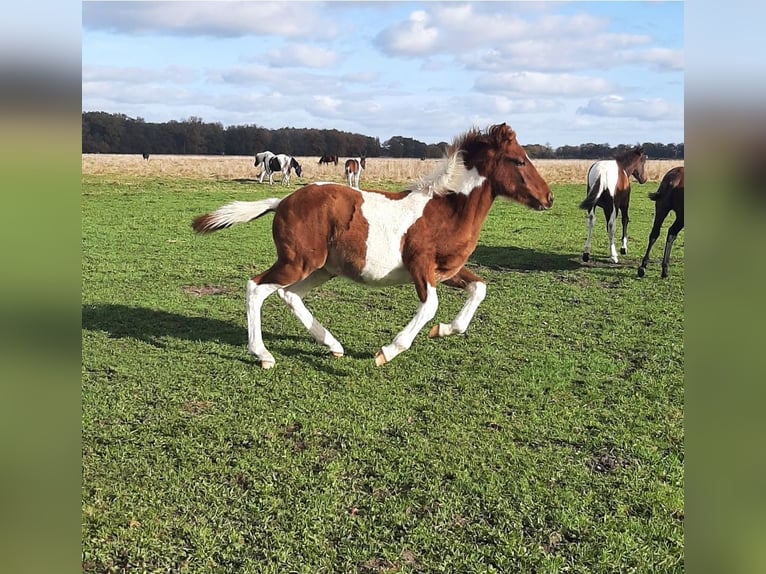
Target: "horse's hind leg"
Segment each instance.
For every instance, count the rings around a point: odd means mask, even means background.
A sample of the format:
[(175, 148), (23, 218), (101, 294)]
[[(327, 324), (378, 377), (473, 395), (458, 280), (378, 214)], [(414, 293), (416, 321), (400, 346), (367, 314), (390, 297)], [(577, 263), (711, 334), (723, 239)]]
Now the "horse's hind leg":
[(277, 293), (318, 343), (325, 345), (336, 358), (344, 355), (344, 348), (327, 329), (317, 321), (306, 307), (302, 299), (310, 290), (324, 283), (334, 276), (323, 270), (317, 270), (305, 279), (284, 289), (279, 289)]
[(281, 287), (276, 284), (258, 284), (255, 279), (250, 279), (247, 284), (246, 297), (246, 304), (248, 324), (248, 350), (259, 359), (262, 367), (266, 369), (271, 368), (275, 365), (275, 360), (272, 354), (267, 350), (263, 341), (261, 321), (261, 309), (265, 299)]
[(248, 324), (248, 350), (259, 359), (262, 367), (266, 369), (274, 367), (275, 360), (272, 354), (266, 349), (262, 335), (261, 311), (264, 300), (276, 291), (302, 280), (305, 276), (301, 266), (285, 264), (278, 261), (268, 270), (262, 274), (248, 281), (246, 292), (246, 305)]
[(650, 253), (654, 244), (659, 237), (662, 224), (668, 212), (657, 205), (655, 213), (655, 217), (652, 229), (649, 236), (647, 248), (639, 268), (638, 269), (638, 277), (643, 277), (650, 258)]
[(443, 282), (447, 286), (464, 289), (469, 295), (463, 307), (452, 322), (448, 324), (440, 323), (433, 326), (429, 333), (429, 337), (443, 337), (455, 334), (461, 334), (466, 331), (480, 303), (484, 300), (486, 293), (486, 285), (483, 280), (464, 267), (455, 276)]
[(682, 216), (678, 216), (669, 229), (663, 256), (662, 265), (661, 277), (665, 279), (668, 275), (668, 272), (670, 257), (672, 246), (678, 234), (683, 227), (683, 220)]
[(595, 207), (587, 212), (587, 234), (582, 256), (582, 260), (585, 262), (588, 262), (590, 257), (592, 232), (594, 224), (595, 214)]

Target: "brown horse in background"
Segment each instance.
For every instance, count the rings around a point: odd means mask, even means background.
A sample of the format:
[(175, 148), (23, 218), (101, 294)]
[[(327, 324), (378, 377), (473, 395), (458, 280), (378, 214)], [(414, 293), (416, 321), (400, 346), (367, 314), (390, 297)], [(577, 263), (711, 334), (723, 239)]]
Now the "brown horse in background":
[(669, 261), (672, 246), (677, 236), (684, 227), (684, 167), (680, 166), (671, 169), (665, 174), (656, 192), (649, 194), (649, 198), (655, 202), (655, 214), (654, 223), (649, 236), (647, 249), (638, 271), (638, 277), (643, 277), (648, 264), (651, 250), (660, 233), (663, 222), (671, 210), (675, 212), (676, 218), (668, 231), (662, 262), (661, 277), (666, 278), (668, 274)]
[(319, 165), (333, 163), (337, 166), (339, 161), (339, 159), (337, 155), (322, 155), (319, 160), (318, 163)]

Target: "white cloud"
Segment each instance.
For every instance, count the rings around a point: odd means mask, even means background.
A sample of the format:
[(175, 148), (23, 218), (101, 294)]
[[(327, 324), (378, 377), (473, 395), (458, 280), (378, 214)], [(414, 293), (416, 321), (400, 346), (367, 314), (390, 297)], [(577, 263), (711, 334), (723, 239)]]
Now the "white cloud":
[(169, 82), (179, 84), (191, 83), (198, 80), (200, 76), (199, 72), (188, 67), (170, 66), (159, 69), (140, 67), (94, 66), (82, 66), (82, 80), (83, 84), (98, 82), (109, 82), (140, 85), (158, 82)]
[(254, 35), (304, 37), (309, 33), (314, 38), (331, 38), (337, 34), (337, 25), (325, 18), (320, 11), (321, 5), (301, 2), (194, 2), (82, 2), (82, 24), (84, 28), (94, 30), (106, 30), (118, 33), (223, 37), (227, 38)]
[(282, 48), (269, 51), (267, 57), (268, 64), (276, 68), (287, 67), (329, 68), (335, 65), (338, 60), (338, 55), (333, 51), (318, 46), (314, 46), (303, 44), (288, 44)]
[(395, 24), (380, 33), (375, 40), (376, 44), (385, 52), (390, 54), (408, 57), (425, 55), (433, 52), (436, 46), (439, 33), (436, 28), (428, 25), (430, 18), (425, 11), (419, 10), (410, 14), (409, 19), (405, 22)]
[(683, 117), (683, 111), (679, 106), (675, 106), (660, 98), (638, 99), (627, 99), (618, 95), (609, 95), (589, 100), (586, 105), (577, 109), (577, 114), (610, 117), (627, 117), (645, 120), (677, 120)]
[(612, 87), (608, 81), (597, 77), (580, 76), (568, 74), (549, 74), (537, 72), (512, 72), (497, 74), (487, 74), (476, 77), (475, 89), (482, 92), (497, 92), (521, 94), (571, 97), (601, 94), (609, 91)]

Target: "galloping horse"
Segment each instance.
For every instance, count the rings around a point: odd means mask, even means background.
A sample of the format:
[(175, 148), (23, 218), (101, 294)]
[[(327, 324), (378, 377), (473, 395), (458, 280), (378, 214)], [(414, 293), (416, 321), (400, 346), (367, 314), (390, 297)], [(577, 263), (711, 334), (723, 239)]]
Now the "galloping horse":
[(275, 172), (279, 172), (283, 173), (282, 184), (288, 186), (292, 169), (295, 169), (296, 174), (300, 177), (302, 172), (302, 169), (298, 162), (291, 156), (284, 154), (277, 154), (268, 160), (265, 171), (269, 176), (269, 181), (270, 185), (273, 185), (273, 175)]
[(630, 178), (631, 174), (641, 185), (646, 182), (645, 168), (646, 156), (642, 147), (638, 147), (618, 155), (613, 160), (603, 160), (595, 162), (589, 169), (587, 177), (587, 196), (580, 204), (579, 208), (587, 210), (587, 237), (582, 256), (584, 262), (590, 261), (591, 237), (594, 222), (596, 205), (602, 207), (606, 220), (611, 259), (615, 263), (619, 263), (614, 241), (614, 234), (617, 211), (621, 211), (622, 221), (622, 237), (621, 254), (626, 254), (628, 237), (627, 231), (629, 219), (628, 214), (630, 195)]
[(322, 156), (321, 156), (318, 162), (319, 165), (325, 164), (334, 163), (337, 167), (339, 159), (337, 155), (324, 155)]
[(684, 166), (671, 168), (663, 177), (657, 191), (649, 194), (649, 198), (655, 202), (655, 216), (653, 226), (649, 236), (647, 250), (638, 269), (638, 276), (643, 277), (649, 261), (650, 253), (655, 242), (659, 236), (662, 224), (671, 210), (675, 212), (676, 218), (668, 231), (662, 262), (661, 277), (666, 278), (668, 274), (669, 261), (672, 246), (677, 236), (684, 226)]
[(207, 233), (259, 218), (269, 212), (275, 212), (272, 228), (277, 254), (276, 264), (247, 282), (248, 347), (265, 369), (275, 366), (275, 359), (264, 345), (261, 329), (261, 310), (264, 300), (276, 291), (317, 342), (326, 346), (335, 357), (343, 356), (345, 350), (332, 334), (314, 318), (303, 302), (304, 294), (334, 277), (344, 276), (369, 287), (413, 283), (420, 303), (413, 319), (374, 358), (379, 367), (409, 348), (418, 332), (434, 317), (438, 307), (437, 282), (467, 291), (467, 301), (451, 323), (434, 325), (428, 335), (433, 338), (465, 332), (486, 291), (486, 283), (464, 266), (477, 244), (480, 231), (495, 198), (511, 199), (538, 211), (553, 205), (553, 194), (518, 141), (515, 132), (503, 122), (483, 132), (474, 128), (456, 139), (437, 171), (402, 193), (357, 190), (335, 183), (312, 183), (283, 198), (273, 198), (252, 202), (233, 202), (193, 220), (192, 227), (198, 233)]
[(269, 151), (266, 151), (255, 154), (254, 167), (257, 167), (262, 164), (263, 168), (260, 175), (259, 183), (263, 183), (263, 179), (267, 172), (269, 160), (275, 156), (274, 152)]
[(348, 186), (358, 190), (361, 173), (366, 167), (366, 158), (364, 156), (357, 158), (351, 158), (346, 160), (344, 168), (348, 181)]

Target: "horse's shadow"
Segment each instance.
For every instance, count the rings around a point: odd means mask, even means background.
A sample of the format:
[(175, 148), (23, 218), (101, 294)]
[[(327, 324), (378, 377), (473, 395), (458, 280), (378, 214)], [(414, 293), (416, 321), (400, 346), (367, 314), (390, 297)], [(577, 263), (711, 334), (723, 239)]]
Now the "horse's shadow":
[[(213, 342), (243, 349), (247, 346), (247, 328), (238, 324), (208, 317), (191, 317), (167, 311), (115, 304), (82, 305), (82, 328), (91, 331), (101, 331), (107, 333), (110, 338), (119, 339), (128, 338), (137, 340), (163, 349), (168, 347), (167, 338), (197, 342), (202, 341)], [(313, 351), (308, 352), (300, 347), (309, 337), (279, 333), (271, 333), (263, 331), (263, 335), (274, 352), (286, 358), (300, 356), (313, 363), (315, 367), (332, 375), (345, 375), (346, 373), (332, 366), (334, 359), (328, 359), (329, 353), (319, 346)], [(255, 365), (259, 362), (254, 356), (247, 354), (228, 357)], [(368, 358), (368, 354), (353, 352), (349, 353), (347, 348), (346, 355), (355, 358)]]
[(469, 259), (470, 262), (493, 270), (546, 271), (572, 270), (581, 268), (578, 255), (572, 254), (548, 253), (532, 249), (509, 246), (502, 247), (478, 245)]

